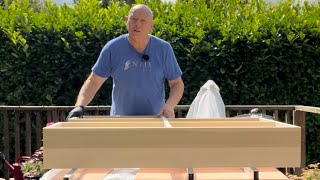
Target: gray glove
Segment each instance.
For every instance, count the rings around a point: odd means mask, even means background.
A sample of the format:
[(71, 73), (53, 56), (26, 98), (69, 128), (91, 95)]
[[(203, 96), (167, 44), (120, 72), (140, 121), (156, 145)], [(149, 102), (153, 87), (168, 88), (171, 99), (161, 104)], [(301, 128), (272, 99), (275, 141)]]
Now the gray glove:
[(69, 119), (75, 117), (79, 118), (83, 116), (84, 110), (84, 106), (77, 106), (72, 110), (70, 111), (66, 119), (68, 120)]

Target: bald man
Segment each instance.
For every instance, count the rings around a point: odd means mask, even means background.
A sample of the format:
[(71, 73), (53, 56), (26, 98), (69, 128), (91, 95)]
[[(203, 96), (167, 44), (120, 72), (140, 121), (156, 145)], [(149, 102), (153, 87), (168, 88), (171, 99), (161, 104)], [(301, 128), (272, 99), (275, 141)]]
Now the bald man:
[[(92, 71), (80, 90), (74, 109), (70, 111), (67, 119), (74, 117), (82, 117), (84, 108), (90, 103), (101, 86), (111, 76), (113, 80), (112, 103), (110, 114), (111, 116), (118, 115), (132, 116), (139, 115), (158, 115), (170, 118), (174, 118), (174, 108), (181, 99), (184, 89), (184, 85), (181, 77), (182, 72), (178, 64), (171, 45), (167, 42), (150, 34), (153, 28), (153, 14), (151, 10), (147, 5), (139, 4), (131, 8), (126, 19), (126, 26), (128, 33), (111, 40), (103, 48), (98, 59), (92, 68)], [(170, 89), (169, 97), (165, 100), (165, 81), (168, 81)]]

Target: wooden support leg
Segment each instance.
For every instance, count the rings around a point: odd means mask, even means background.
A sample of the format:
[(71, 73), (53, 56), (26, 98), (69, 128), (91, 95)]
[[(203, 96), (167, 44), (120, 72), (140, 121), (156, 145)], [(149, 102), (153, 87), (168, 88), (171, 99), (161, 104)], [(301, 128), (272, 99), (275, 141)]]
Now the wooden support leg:
[(187, 168), (188, 178), (188, 180), (194, 180), (194, 175), (193, 168)]
[(251, 168), (253, 171), (253, 180), (259, 180), (259, 171), (255, 168)]
[(258, 172), (257, 168), (253, 167), (245, 167), (244, 166), (243, 171), (249, 175), (249, 177), (250, 177), (254, 180), (259, 180), (259, 170)]

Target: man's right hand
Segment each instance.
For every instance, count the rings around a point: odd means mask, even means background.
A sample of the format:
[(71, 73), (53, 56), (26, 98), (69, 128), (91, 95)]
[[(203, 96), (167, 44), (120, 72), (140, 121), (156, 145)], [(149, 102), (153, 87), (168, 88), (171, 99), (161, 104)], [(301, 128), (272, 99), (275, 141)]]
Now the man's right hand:
[(72, 110), (70, 111), (66, 119), (68, 120), (69, 119), (75, 117), (79, 118), (83, 116), (84, 110), (84, 106), (77, 106)]

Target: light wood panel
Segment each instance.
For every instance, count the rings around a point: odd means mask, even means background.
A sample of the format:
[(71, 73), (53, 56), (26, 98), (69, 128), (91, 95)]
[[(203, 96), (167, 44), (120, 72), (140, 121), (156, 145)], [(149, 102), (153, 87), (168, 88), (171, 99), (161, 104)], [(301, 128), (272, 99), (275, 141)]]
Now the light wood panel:
[[(250, 173), (243, 171), (243, 168), (235, 167), (228, 168), (224, 167), (220, 167), (218, 168), (194, 168), (194, 179), (197, 180), (252, 180)], [(185, 168), (140, 168), (134, 176), (134, 180), (188, 180), (188, 175)], [(74, 173), (69, 176), (59, 173), (51, 177), (54, 179), (75, 180), (92, 180), (108, 178), (108, 175), (112, 173), (112, 169), (77, 169)], [(259, 172), (259, 180), (288, 180), (288, 178), (283, 174), (275, 168), (265, 167), (260, 168), (256, 168)], [(119, 179), (116, 174), (113, 174), (113, 179)], [(60, 172), (68, 172), (65, 170)]]
[(156, 122), (135, 122), (129, 121), (131, 122), (93, 122), (95, 123), (89, 122), (62, 122), (54, 124), (51, 128), (52, 129), (69, 129), (86, 128), (122, 128), (146, 128), (159, 127), (163, 127), (163, 123), (162, 121)]
[[(50, 127), (52, 128), (51, 129), (59, 128), (57, 129), (65, 128), (63, 129), (70, 128), (83, 128), (81, 127), (90, 128), (97, 127), (106, 128), (110, 127), (117, 128), (126, 127), (143, 128), (162, 127), (164, 126), (163, 121), (138, 122), (128, 121), (124, 121), (118, 122), (114, 121), (94, 122), (94, 123), (86, 121), (87, 122), (74, 122), (70, 123), (70, 122), (57, 123)], [(194, 121), (169, 121), (170, 125), (174, 127), (209, 127), (231, 127), (235, 128), (252, 127), (276, 127), (276, 122), (250, 121), (201, 121), (201, 120), (196, 122)], [(284, 125), (280, 124), (278, 126), (286, 127), (285, 123)]]
[(76, 118), (72, 119), (69, 119), (68, 122), (159, 122), (162, 120), (159, 118)]
[(171, 122), (169, 121), (172, 127), (192, 127), (190, 128), (199, 127), (231, 127), (235, 128), (252, 127), (256, 128), (259, 127), (275, 127), (277, 123), (273, 122), (264, 122), (246, 121), (217, 121), (209, 122), (211, 121), (204, 122), (206, 121), (191, 122), (185, 121), (177, 122), (179, 121)]
[[(74, 118), (67, 120), (70, 122), (151, 122), (149, 121), (155, 122), (162, 121), (160, 117), (149, 117), (129, 116), (131, 117), (122, 116), (116, 117), (118, 116), (95, 116), (91, 117), (89, 116), (85, 116), (87, 117), (79, 118)], [(168, 118), (168, 121), (172, 122), (181, 121), (193, 122), (202, 121), (243, 121), (244, 119), (244, 118), (232, 118), (228, 117), (230, 118)], [(259, 121), (259, 118), (245, 118), (245, 120), (246, 121)]]

